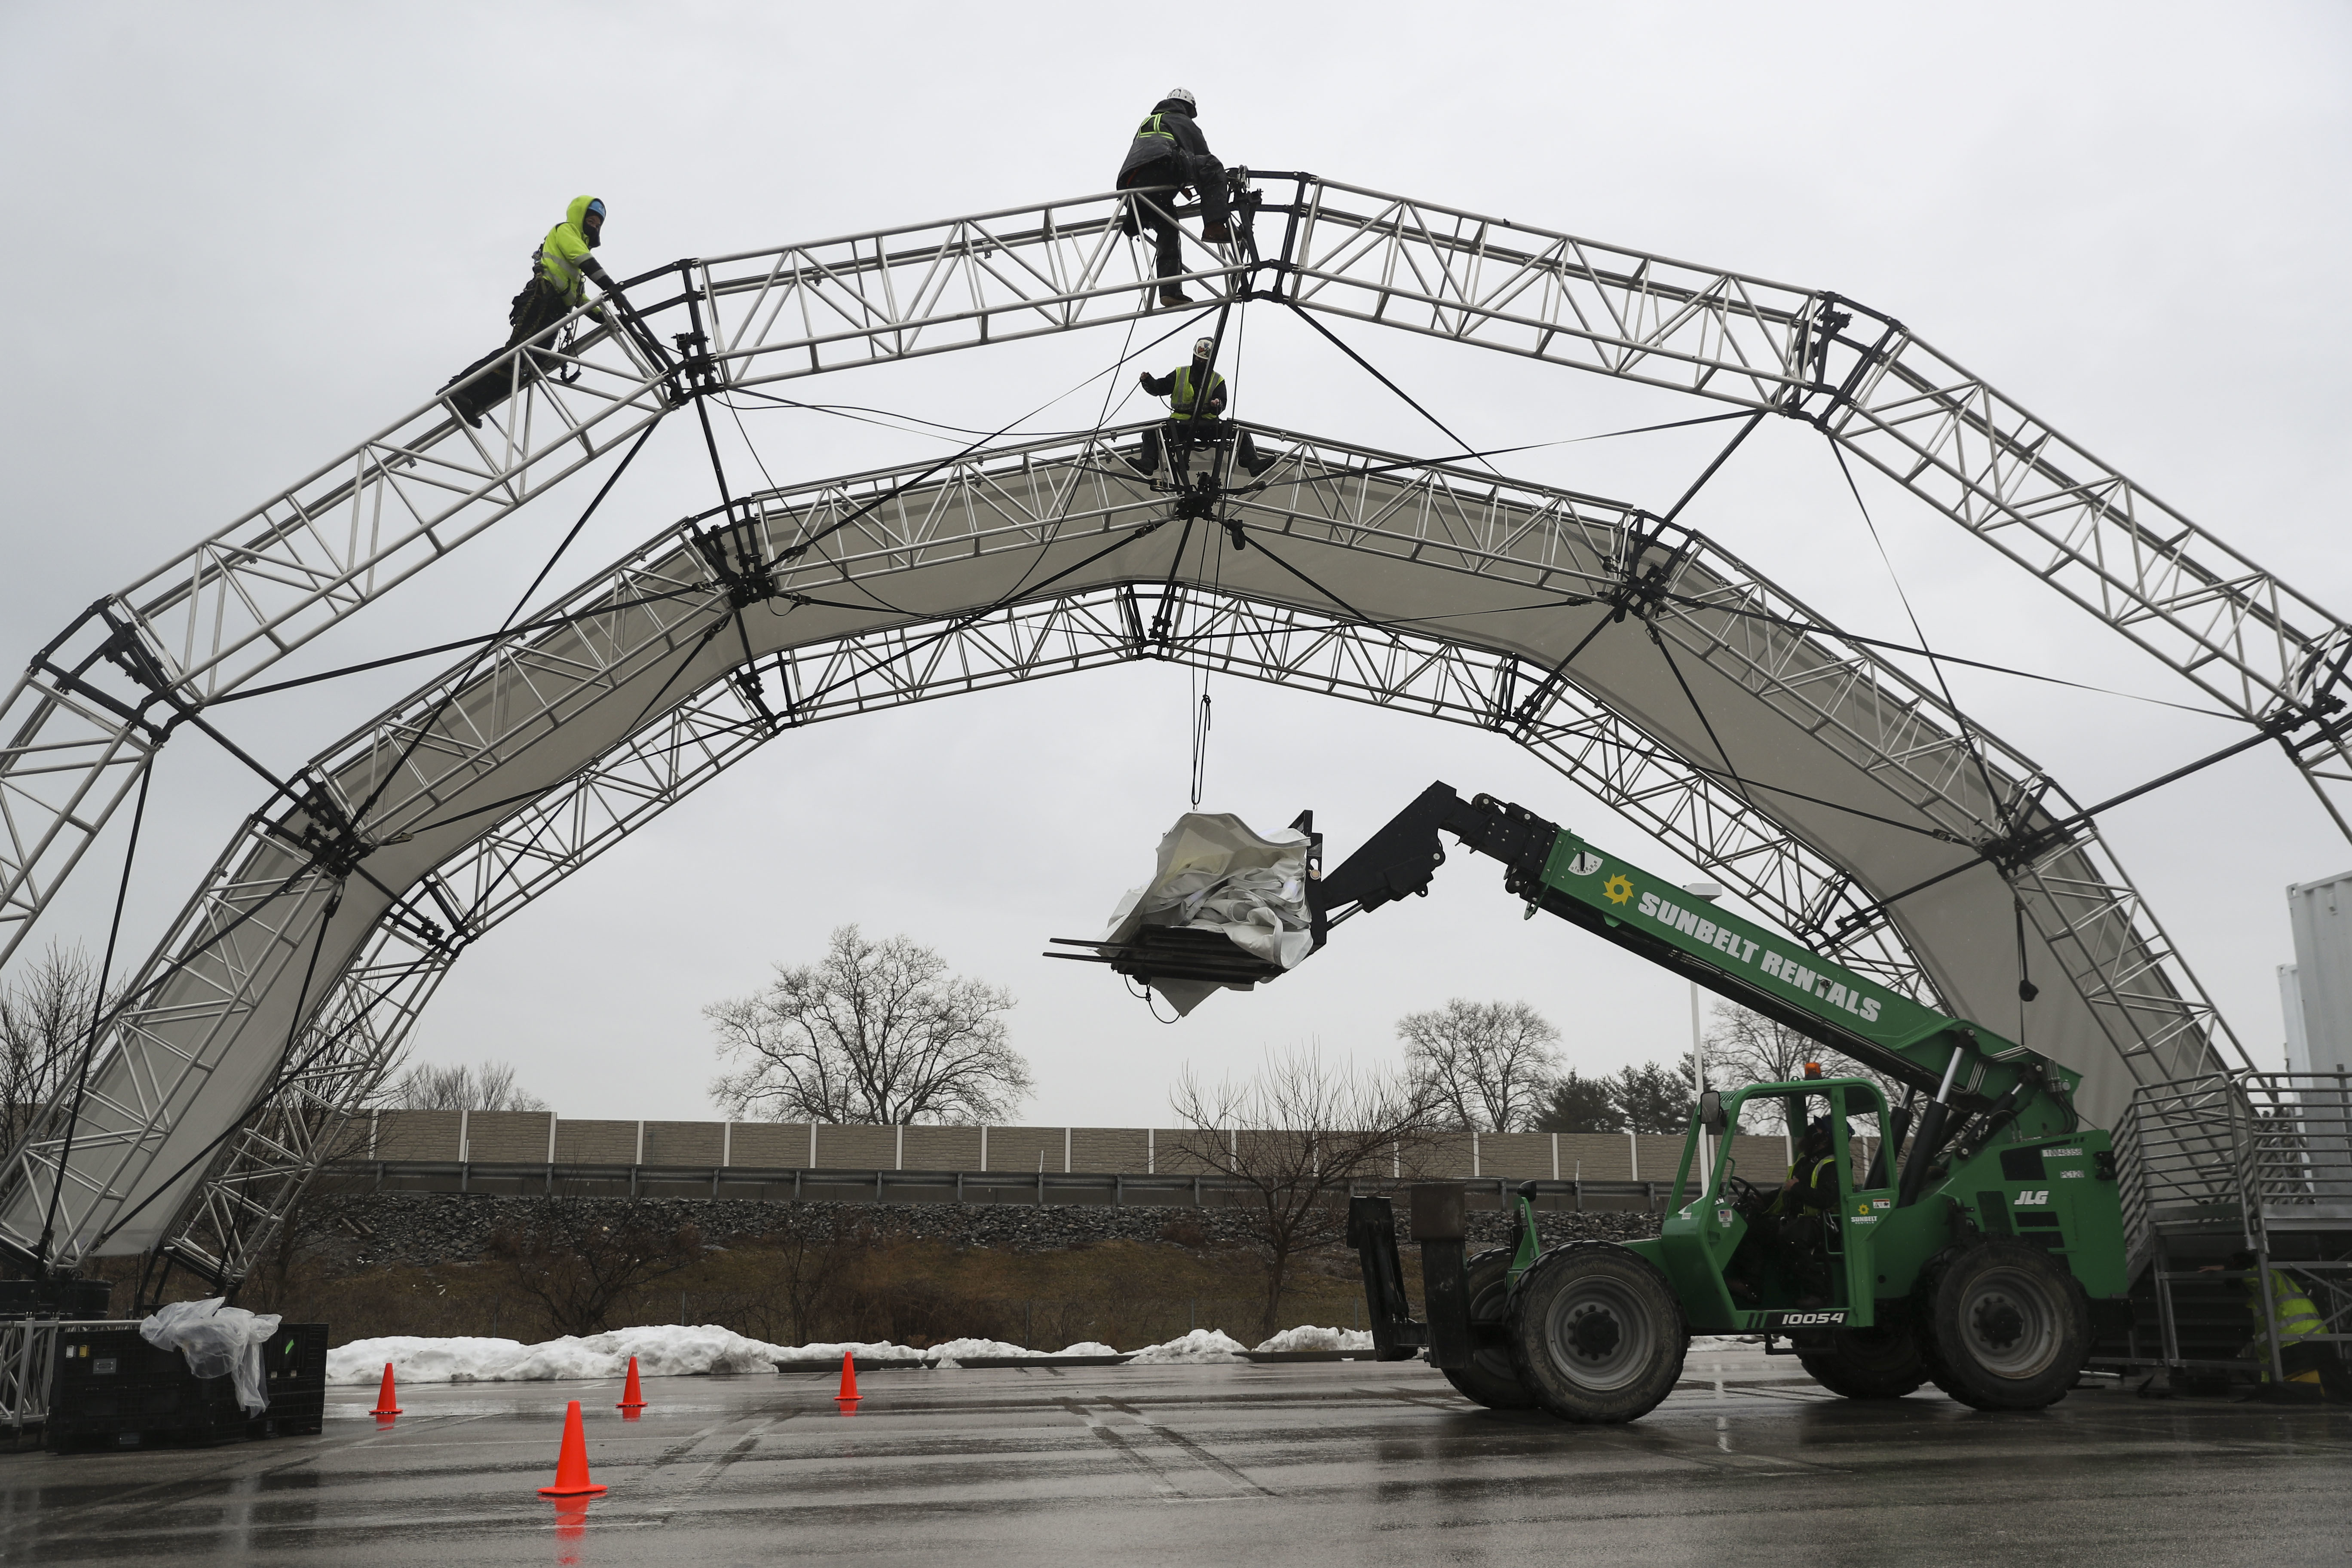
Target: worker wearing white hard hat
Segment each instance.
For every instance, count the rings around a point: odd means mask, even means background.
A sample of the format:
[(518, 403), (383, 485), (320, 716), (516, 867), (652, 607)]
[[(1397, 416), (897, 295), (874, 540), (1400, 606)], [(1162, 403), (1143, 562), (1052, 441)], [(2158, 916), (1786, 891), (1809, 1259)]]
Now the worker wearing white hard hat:
[(1160, 377), (1142, 373), (1139, 384), (1148, 395), (1169, 399), (1170, 411), (1163, 433), (1148, 433), (1139, 454), (1129, 459), (1142, 471), (1157, 472), (1163, 446), (1170, 464), (1171, 481), (1180, 489), (1190, 486), (1190, 452), (1234, 441), (1240, 464), (1255, 477), (1272, 464), (1272, 456), (1260, 459), (1247, 430), (1236, 430), (1223, 420), (1228, 401), (1226, 379), (1213, 367), (1217, 341), (1206, 336), (1195, 340), (1190, 363)]
[(1201, 237), (1209, 245), (1230, 242), (1227, 175), (1198, 129), (1196, 101), (1190, 91), (1179, 86), (1160, 100), (1138, 128), (1119, 171), (1118, 188), (1150, 193), (1132, 197), (1123, 222), (1129, 236), (1149, 226), (1154, 235), (1160, 305), (1177, 306), (1191, 302), (1177, 280), (1186, 269), (1181, 255), (1181, 235), (1172, 210), (1176, 196), (1187, 186), (1197, 191), (1203, 225)]

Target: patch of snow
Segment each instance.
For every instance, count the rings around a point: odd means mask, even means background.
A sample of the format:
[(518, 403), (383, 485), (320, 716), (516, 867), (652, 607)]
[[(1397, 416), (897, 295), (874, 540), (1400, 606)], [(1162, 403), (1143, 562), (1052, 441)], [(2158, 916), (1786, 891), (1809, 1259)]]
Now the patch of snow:
[(1195, 1329), (1184, 1336), (1146, 1348), (1136, 1354), (1128, 1365), (1226, 1363), (1244, 1361), (1244, 1346), (1220, 1331)]
[[(772, 1345), (709, 1325), (641, 1325), (587, 1337), (567, 1336), (530, 1345), (504, 1338), (392, 1336), (356, 1341), (328, 1352), (327, 1380), (331, 1384), (373, 1386), (389, 1361), (400, 1384), (619, 1378), (634, 1354), (643, 1376), (765, 1373), (778, 1361), (837, 1365), (845, 1352), (861, 1362), (952, 1369), (971, 1359), (1015, 1357), (1097, 1357), (1121, 1353), (1101, 1342), (1080, 1342), (1052, 1352), (988, 1339), (958, 1339), (924, 1350), (887, 1342), (833, 1342), (797, 1346)], [(1198, 1331), (1139, 1352), (1132, 1359), (1138, 1364), (1230, 1363), (1243, 1359), (1244, 1345), (1216, 1329)], [(1368, 1331), (1303, 1326), (1281, 1331), (1257, 1348), (1267, 1351), (1363, 1349), (1371, 1343)]]
[(1280, 1331), (1255, 1348), (1261, 1352), (1318, 1351), (1354, 1351), (1372, 1348), (1373, 1340), (1370, 1331), (1346, 1330), (1308, 1325), (1295, 1327)]
[(380, 1379), (384, 1364), (391, 1363), (400, 1383), (446, 1383), (463, 1377), (467, 1382), (498, 1375), (488, 1368), (503, 1367), (520, 1356), (526, 1348), (519, 1342), (504, 1338), (388, 1336), (354, 1342), (328, 1352), (327, 1382), (342, 1384), (373, 1384)]
[(794, 1361), (825, 1361), (837, 1364), (845, 1353), (858, 1360), (907, 1364), (921, 1363), (929, 1359), (926, 1352), (912, 1347), (887, 1342), (829, 1342), (793, 1347), (767, 1347), (773, 1359)]
[(1081, 1356), (1108, 1356), (1120, 1353), (1113, 1347), (1095, 1341), (1074, 1343), (1058, 1352), (1036, 1350), (1006, 1342), (981, 1339), (957, 1339), (934, 1346), (926, 1353), (937, 1367), (946, 1369), (959, 1368), (963, 1361), (985, 1358), (1024, 1358), (1045, 1359)]
[(400, 1384), (416, 1384), (619, 1377), (632, 1354), (638, 1358), (640, 1373), (648, 1376), (768, 1372), (776, 1357), (793, 1352), (714, 1325), (649, 1325), (584, 1337), (567, 1336), (529, 1346), (511, 1340), (493, 1338), (394, 1336), (354, 1342), (328, 1352), (328, 1383), (363, 1385), (377, 1381), (387, 1361)]

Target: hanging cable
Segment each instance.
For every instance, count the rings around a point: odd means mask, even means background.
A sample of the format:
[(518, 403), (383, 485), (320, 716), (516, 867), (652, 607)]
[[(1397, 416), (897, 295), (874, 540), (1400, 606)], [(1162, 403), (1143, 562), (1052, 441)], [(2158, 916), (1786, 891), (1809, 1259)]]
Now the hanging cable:
[[(501, 623), (501, 633), (509, 628), (644, 447), (662, 421), (657, 416), (644, 429), (540, 569), (530, 584)], [(391, 767), (386, 768), (369, 795), (350, 815), (350, 826), (355, 829), (378, 802), (457, 698), (479, 664), (483, 653), (477, 652), (456, 679), (448, 682), (445, 693), (426, 720), (416, 726)]]
[[(818, 542), (846, 527), (876, 509), (926, 480), (944, 468), (992, 442), (1076, 389), (1073, 387), (995, 431), (961, 449), (844, 517), (808, 536), (780, 553), (774, 564), (783, 564), (799, 559)], [(1105, 371), (1097, 373), (1079, 384), (1080, 387), (1102, 375), (1115, 374), (1127, 361), (1197, 323), (1209, 313), (1206, 308), (1141, 347), (1128, 353)]]
[(163, 1183), (152, 1188), (147, 1197), (121, 1216), (97, 1237), (92, 1247), (101, 1245), (157, 1197), (167, 1191), (241, 1128), (247, 1120), (274, 1097), (280, 1087), (317, 1059), (326, 1047), (325, 1043), (290, 1074), (283, 1068), (283, 1058), (290, 1054), (300, 1030), (309, 994), (328, 930), (341, 900), (344, 884), (339, 878), (333, 885), (325, 909), (321, 913), (281, 1055), (281, 1066), (253, 1100), (217, 1134)]
[(36, 1267), (45, 1271), (89, 1079), (99, 1040), (111, 973), (154, 769), (152, 757), (142, 770), (101, 964), (92, 995), (91, 1017), (88, 1032), (80, 1044), (56, 1177), (35, 1255)]
[[(1928, 648), (1922, 626), (1887, 552), (1870, 510), (1862, 497), (1841, 445), (1824, 433), (1830, 447), (1908, 618), (1955, 722), (1959, 726), (1965, 745), (1987, 792), (1989, 808), (2000, 818), (2004, 813), (2000, 793), (1993, 780), (1974, 729), (1954, 698), (1937, 656)], [(2000, 824), (2005, 830), (2013, 826), (2004, 820)]]
[(1654, 622), (1644, 622), (1649, 640), (1658, 648), (1675, 679), (1701, 724), (1710, 742), (1715, 748), (1739, 797), (1753, 809), (1755, 804), (1706, 714), (1680, 669), (1679, 665)]
[(1284, 302), (1305, 321), (1360, 366), (1452, 439), (1467, 451), (1472, 445), (1456, 434), (1433, 413), (1366, 360), (1355, 350), (1333, 333), (1295, 300), (1285, 299)]
[(1203, 793), (1207, 742), (1213, 721), (1211, 695), (1206, 689), (1206, 672), (1202, 671), (1202, 686), (1192, 725), (1192, 745), (1189, 796), (1191, 805), (1197, 809), (1201, 804)]

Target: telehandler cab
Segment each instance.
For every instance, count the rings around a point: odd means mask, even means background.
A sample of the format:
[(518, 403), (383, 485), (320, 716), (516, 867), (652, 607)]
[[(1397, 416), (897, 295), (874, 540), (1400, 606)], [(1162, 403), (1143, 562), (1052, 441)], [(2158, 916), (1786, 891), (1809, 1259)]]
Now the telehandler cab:
[[(1382, 1360), (1426, 1354), (1466, 1396), (1493, 1407), (1539, 1406), (1572, 1422), (1613, 1423), (1638, 1419), (1674, 1389), (1691, 1333), (1763, 1334), (1769, 1352), (1785, 1340), (1816, 1380), (1848, 1398), (1900, 1397), (1928, 1381), (1979, 1410), (2040, 1409), (2064, 1396), (2089, 1355), (2093, 1309), (2126, 1312), (2126, 1251), (2110, 1137), (2080, 1122), (2070, 1096), (2080, 1076), (1977, 1025), (1944, 1016), (1729, 911), (1687, 907), (1675, 887), (1523, 809), (1483, 795), (1467, 802), (1439, 782), (1307, 892), (1316, 947), (1338, 921), (1426, 889), (1444, 855), (1439, 831), (1505, 863), (1505, 891), (1686, 976), (1907, 1087), (1898, 1108), (1865, 1078), (1809, 1078), (1701, 1094), (1657, 1238), (1539, 1248), (1529, 1186), (1516, 1198), (1518, 1245), (1465, 1258), (1466, 1190), (1458, 1183), (1412, 1188), (1411, 1237), (1423, 1249), (1425, 1320), (1410, 1315), (1389, 1199), (1352, 1198), (1348, 1230), (1362, 1263), (1371, 1329)], [(1817, 1225), (1791, 1226), (1775, 1200), (1781, 1172), (1741, 1172), (1728, 1134), (1748, 1107), (1777, 1100), (1793, 1126), (1826, 1117), (1837, 1192)], [(1129, 973), (1187, 977), (1188, 943), (1160, 942), (1113, 960)], [(1284, 973), (1234, 973), (1234, 946), (1218, 937), (1200, 977), (1244, 984)], [(1881, 1130), (1880, 1148), (1858, 1177), (1848, 1122), (1858, 1118)]]

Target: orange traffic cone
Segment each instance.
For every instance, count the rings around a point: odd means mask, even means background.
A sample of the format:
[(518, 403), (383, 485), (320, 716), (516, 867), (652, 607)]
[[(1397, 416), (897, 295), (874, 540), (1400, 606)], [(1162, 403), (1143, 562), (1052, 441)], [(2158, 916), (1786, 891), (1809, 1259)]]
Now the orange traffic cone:
[(376, 1417), (388, 1419), (403, 1413), (396, 1404), (394, 1373), (393, 1363), (387, 1362), (384, 1365), (377, 1405), (371, 1414)]
[(607, 1488), (591, 1481), (580, 1402), (572, 1399), (568, 1405), (554, 1486), (539, 1488), (541, 1494), (558, 1498), (591, 1496), (604, 1493)]
[(633, 1355), (629, 1358), (623, 1400), (616, 1406), (632, 1416), (645, 1408), (646, 1403), (641, 1391), (637, 1358)]
[(860, 1399), (857, 1384), (853, 1353), (845, 1351), (843, 1359), (841, 1384), (835, 1401), (844, 1412), (853, 1411)]

